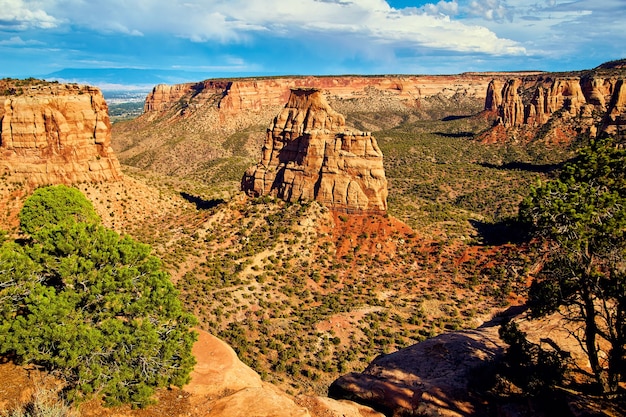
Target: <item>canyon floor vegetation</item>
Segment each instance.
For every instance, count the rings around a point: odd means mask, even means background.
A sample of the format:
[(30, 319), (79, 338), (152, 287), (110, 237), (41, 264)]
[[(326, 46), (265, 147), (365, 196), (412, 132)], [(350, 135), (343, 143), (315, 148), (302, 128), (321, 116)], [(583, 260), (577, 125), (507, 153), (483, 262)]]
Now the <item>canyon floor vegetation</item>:
[[(519, 242), (521, 231), (516, 226), (518, 205), (538, 179), (551, 179), (559, 165), (574, 155), (574, 148), (515, 144), (489, 145), (473, 139), (491, 123), (483, 118), (464, 114), (425, 121), (407, 115), (399, 124), (374, 133), (385, 156), (385, 167), (389, 184), (389, 215), (361, 216), (332, 213), (316, 203), (289, 204), (266, 197), (251, 200), (235, 192), (242, 174), (225, 170), (219, 181), (203, 186), (191, 180), (170, 179), (165, 187), (183, 191), (194, 204), (183, 215), (172, 213), (163, 217), (157, 228), (151, 219), (135, 226), (130, 233), (138, 239), (151, 244), (170, 270), (185, 305), (198, 317), (201, 326), (232, 344), (243, 360), (267, 379), (294, 393), (324, 393), (330, 382), (343, 373), (364, 368), (375, 356), (398, 349), (445, 331), (477, 326), (495, 313), (524, 301), (527, 288), (527, 275), (538, 263), (526, 244)], [(352, 115), (351, 124), (391, 126), (399, 120), (393, 115), (361, 113)], [(158, 176), (149, 176), (154, 185), (164, 187)], [(223, 198), (225, 188), (235, 198)]]

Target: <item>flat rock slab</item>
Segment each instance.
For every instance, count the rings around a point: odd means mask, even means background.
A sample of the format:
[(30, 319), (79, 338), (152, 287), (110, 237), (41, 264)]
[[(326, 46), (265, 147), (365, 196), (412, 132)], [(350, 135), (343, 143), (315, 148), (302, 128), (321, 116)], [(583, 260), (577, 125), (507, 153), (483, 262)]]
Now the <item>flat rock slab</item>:
[(329, 389), (329, 397), (346, 399), (369, 405), (387, 415), (431, 415), (457, 417), (474, 414), (478, 405), (468, 393), (468, 385), (472, 373), (483, 364), (502, 354), (506, 345), (498, 338), (498, 326), (443, 334), (394, 353), (378, 357), (361, 373), (351, 373), (341, 377), (333, 383)]

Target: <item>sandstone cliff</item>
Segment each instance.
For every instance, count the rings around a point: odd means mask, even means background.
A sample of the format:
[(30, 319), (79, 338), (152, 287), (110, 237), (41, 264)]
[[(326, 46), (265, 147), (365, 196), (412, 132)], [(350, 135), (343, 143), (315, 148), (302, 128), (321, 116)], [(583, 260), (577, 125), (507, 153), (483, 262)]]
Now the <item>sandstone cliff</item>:
[(146, 99), (143, 115), (133, 121), (115, 124), (113, 128), (115, 153), (124, 164), (169, 175), (183, 176), (210, 182), (222, 166), (245, 168), (259, 159), (266, 123), (280, 111), (288, 99), (292, 88), (319, 88), (332, 108), (346, 116), (349, 125), (364, 131), (376, 131), (394, 127), (408, 120), (437, 119), (453, 115), (463, 116), (481, 111), (489, 82), (493, 78), (504, 80), (511, 77), (512, 73), (468, 73), (455, 75), (315, 76), (294, 76), (255, 78), (212, 79), (198, 82), (174, 85), (156, 85)]
[(347, 401), (339, 401), (324, 397), (304, 396), (293, 397), (281, 391), (271, 384), (264, 382), (258, 374), (241, 362), (232, 348), (219, 339), (203, 331), (199, 331), (199, 338), (192, 349), (198, 363), (191, 375), (191, 382), (184, 387), (184, 391), (190, 394), (189, 401), (190, 411), (180, 415), (202, 416), (206, 415), (232, 417), (264, 416), (283, 417), (315, 417), (319, 416), (334, 417), (381, 417), (383, 415), (367, 407)]
[(121, 178), (120, 165), (111, 148), (111, 125), (109, 119), (107, 105), (101, 93), (97, 88), (72, 84), (62, 84), (38, 82), (14, 86), (9, 85), (4, 81), (4, 95), (0, 95), (0, 127), (0, 173), (13, 182), (23, 182), (33, 185), (103, 181), (116, 180)]
[(367, 133), (346, 129), (344, 117), (332, 109), (319, 89), (294, 89), (291, 93), (286, 106), (273, 121), (268, 129), (259, 164), (247, 170), (242, 181), (242, 189), (255, 196), (273, 195), (290, 202), (304, 200), (317, 201), (332, 209), (350, 212), (384, 212), (387, 207), (387, 185), (383, 165), (383, 156), (374, 137)]
[[(336, 98), (340, 100), (357, 100), (361, 98), (367, 98), (371, 106), (384, 110), (390, 106), (395, 108), (419, 106), (421, 100), (437, 95), (449, 98), (460, 93), (472, 97), (484, 97), (490, 79), (506, 76), (502, 74), (476, 74), (418, 76), (370, 76), (284, 77), (251, 79), (213, 80), (175, 85), (157, 85), (147, 97), (144, 108), (145, 112), (161, 112), (174, 108), (183, 113), (189, 109), (197, 108), (209, 103), (218, 106), (223, 112), (233, 114), (247, 109), (258, 110), (270, 106), (282, 106), (288, 98), (292, 88), (318, 88), (323, 90), (328, 98)], [(380, 93), (372, 96), (372, 89)]]
[(621, 134), (626, 102), (626, 93), (623, 85), (626, 78), (626, 74), (614, 71), (609, 74), (596, 71), (590, 71), (582, 74), (547, 74), (536, 76), (513, 78), (503, 83), (497, 79), (490, 82), (485, 101), (485, 111), (494, 115), (496, 119), (495, 128), (483, 136), (484, 141), (497, 141), (509, 139), (519, 139), (526, 141), (541, 139), (555, 143), (574, 140), (579, 135), (594, 137), (600, 133), (604, 133), (612, 135)]

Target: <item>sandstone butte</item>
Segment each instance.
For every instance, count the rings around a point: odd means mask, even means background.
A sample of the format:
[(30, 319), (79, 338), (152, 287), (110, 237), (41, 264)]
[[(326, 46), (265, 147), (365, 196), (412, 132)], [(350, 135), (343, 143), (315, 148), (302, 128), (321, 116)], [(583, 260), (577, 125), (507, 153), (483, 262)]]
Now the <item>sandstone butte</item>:
[(268, 128), (260, 162), (246, 171), (242, 180), (242, 190), (253, 196), (271, 195), (290, 202), (315, 200), (334, 210), (353, 213), (370, 212), (385, 212), (387, 208), (387, 182), (383, 166), (383, 155), (371, 133), (347, 129), (344, 117), (332, 109), (319, 89), (293, 89), (282, 111), (274, 119)]
[[(485, 103), (485, 111), (494, 115), (496, 119), (495, 127), (482, 138), (486, 141), (498, 141), (505, 132), (516, 132), (529, 139), (534, 138), (539, 129), (557, 116), (560, 121), (548, 133), (548, 141), (555, 142), (570, 139), (581, 133), (594, 137), (600, 132), (612, 135), (623, 135), (624, 114), (626, 110), (626, 99), (625, 74), (615, 74), (607, 75), (589, 73), (578, 76), (546, 74), (535, 76), (512, 78), (508, 80), (495, 79), (490, 82), (487, 91)], [(558, 128), (563, 130), (559, 135)]]
[(120, 179), (122, 175), (120, 165), (111, 148), (111, 126), (108, 114), (108, 107), (100, 90), (94, 87), (71, 84), (62, 84), (41, 82), (15, 88), (4, 84), (4, 92), (0, 92), (0, 99), (3, 104), (0, 108), (0, 174), (12, 182), (21, 182), (34, 186), (48, 184), (111, 181)]

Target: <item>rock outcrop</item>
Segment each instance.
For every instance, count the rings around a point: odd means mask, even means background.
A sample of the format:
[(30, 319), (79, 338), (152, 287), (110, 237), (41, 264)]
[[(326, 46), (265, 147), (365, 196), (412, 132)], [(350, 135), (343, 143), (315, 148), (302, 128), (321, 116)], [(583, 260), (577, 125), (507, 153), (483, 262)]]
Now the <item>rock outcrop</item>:
[[(215, 161), (215, 166), (233, 163), (227, 160), (235, 157), (258, 161), (260, 157), (259, 152), (264, 139), (264, 126), (283, 108), (294, 88), (319, 88), (328, 102), (335, 110), (358, 123), (360, 130), (375, 131), (391, 128), (407, 120), (423, 119), (438, 119), (448, 116), (460, 116), (481, 112), (489, 80), (495, 78), (505, 80), (514, 75), (510, 73), (466, 73), (457, 75), (315, 76), (294, 76), (218, 79), (175, 85), (156, 85), (146, 99), (143, 115), (127, 123), (118, 123), (113, 126), (115, 141), (113, 146), (117, 156), (125, 164), (169, 175), (211, 177), (200, 172), (213, 169), (207, 166), (207, 160)], [(242, 137), (242, 132), (246, 132), (247, 138)]]
[[(500, 404), (489, 401), (479, 382), (489, 380), (494, 369), (494, 362), (501, 360), (507, 346), (499, 337), (498, 332), (502, 318), (496, 318), (476, 329), (444, 333), (393, 353), (379, 356), (362, 372), (354, 372), (341, 377), (331, 384), (328, 395), (332, 398), (345, 399), (364, 404), (391, 416), (422, 416), (457, 417), (491, 415), (539, 415), (530, 400), (527, 404), (504, 401)], [(556, 343), (562, 349), (571, 354), (571, 359), (582, 369), (588, 369), (589, 364), (575, 336), (576, 325), (564, 318), (559, 312), (541, 319), (529, 320), (525, 313), (515, 315), (519, 308), (511, 308), (512, 318), (532, 343), (539, 344), (545, 349), (551, 349), (551, 343)]]
[(304, 200), (317, 201), (332, 209), (347, 212), (384, 212), (387, 208), (387, 185), (383, 165), (383, 156), (374, 137), (369, 133), (350, 130), (345, 125), (345, 118), (330, 107), (319, 89), (293, 89), (285, 107), (269, 126), (260, 162), (246, 171), (242, 181), (242, 190), (254, 196), (270, 195), (292, 202)]
[(262, 381), (259, 375), (240, 361), (232, 348), (219, 339), (203, 331), (199, 331), (199, 338), (192, 349), (198, 363), (191, 375), (191, 382), (183, 389), (192, 395), (189, 399), (192, 411), (185, 415), (200, 416), (248, 417), (253, 416), (293, 417), (325, 416), (330, 417), (348, 416), (353, 417), (382, 417), (382, 415), (369, 408), (350, 402), (340, 402), (329, 398), (304, 396), (295, 398), (281, 391), (271, 384)]
[(610, 75), (591, 71), (582, 75), (545, 75), (513, 78), (504, 83), (499, 79), (492, 80), (488, 87), (485, 102), (485, 111), (494, 115), (496, 120), (494, 129), (483, 136), (484, 141), (494, 141), (518, 138), (528, 141), (536, 139), (539, 132), (549, 142), (559, 142), (563, 140), (574, 140), (576, 136), (583, 135), (594, 137), (601, 132), (613, 135), (622, 134), (623, 116), (626, 109), (626, 94), (623, 87), (626, 74), (620, 75), (613, 71)]
[(34, 185), (104, 181), (121, 179), (121, 171), (119, 163), (111, 148), (111, 126), (108, 114), (108, 107), (100, 90), (93, 87), (68, 84), (34, 82), (29, 84), (16, 86), (5, 86), (4, 95), (0, 95), (0, 142), (0, 174), (8, 176), (11, 181), (28, 183)]
[(408, 415), (456, 417), (474, 415), (480, 415), (480, 402), (473, 398), (469, 388), (471, 374), (479, 367), (501, 355), (505, 345), (499, 340), (496, 327), (487, 327), (479, 330), (469, 330), (443, 334), (391, 354), (378, 357), (361, 373), (350, 373), (339, 378), (329, 387), (329, 397), (334, 398), (342, 398), (368, 405), (388, 415)]

